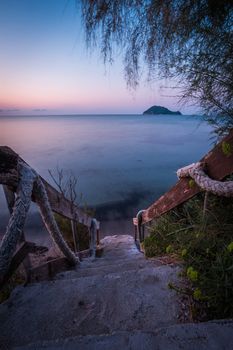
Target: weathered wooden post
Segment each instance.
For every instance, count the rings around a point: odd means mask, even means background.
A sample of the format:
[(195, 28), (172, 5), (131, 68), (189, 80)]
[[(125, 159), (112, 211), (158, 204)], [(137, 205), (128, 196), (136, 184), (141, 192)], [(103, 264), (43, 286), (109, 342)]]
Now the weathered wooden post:
[(144, 210), (140, 210), (137, 214), (137, 228), (139, 239), (139, 241), (140, 243), (144, 241), (144, 226), (142, 224), (142, 217)]
[(0, 277), (2, 281), (9, 268), (12, 257), (16, 249), (17, 244), (20, 240), (25, 222), (27, 213), (30, 207), (33, 185), (36, 175), (31, 168), (19, 161), (19, 170), (20, 178), (16, 193), (16, 197), (14, 205), (10, 219), (7, 227), (6, 232), (1, 243), (0, 252)]
[[(9, 186), (5, 185), (3, 185), (3, 188), (7, 203), (10, 214), (11, 216), (13, 212), (13, 208), (15, 204), (15, 195), (13, 191), (11, 190)], [(26, 277), (27, 282), (30, 278), (30, 272), (31, 264), (29, 256), (28, 255), (24, 258), (23, 263), (23, 264), (26, 276)], [(18, 243), (24, 243), (25, 241), (25, 235), (23, 230), (22, 229), (21, 236)]]
[(93, 218), (91, 223), (90, 230), (90, 250), (91, 256), (95, 257), (96, 253), (97, 234), (97, 231), (99, 228), (97, 220)]
[(74, 213), (74, 217), (75, 218), (71, 219), (71, 227), (73, 238), (75, 252), (76, 254), (79, 250), (79, 242), (78, 238), (77, 223), (78, 220), (77, 215), (78, 214)]

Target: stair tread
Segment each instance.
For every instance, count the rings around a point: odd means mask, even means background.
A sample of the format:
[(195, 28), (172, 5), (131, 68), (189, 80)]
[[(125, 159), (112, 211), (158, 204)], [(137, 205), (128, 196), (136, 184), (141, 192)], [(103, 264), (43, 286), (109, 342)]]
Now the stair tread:
[(179, 302), (177, 294), (168, 288), (168, 282), (178, 282), (177, 274), (180, 270), (179, 266), (159, 265), (154, 262), (149, 261), (137, 250), (132, 236), (114, 236), (105, 238), (101, 243), (104, 247), (104, 255), (100, 258), (96, 258), (94, 262), (90, 260), (83, 261), (82, 265), (73, 271), (68, 271), (59, 275), (53, 280), (16, 288), (9, 300), (0, 306), (0, 322), (1, 326), (0, 339), (0, 349), (7, 344), (8, 348), (16, 346), (25, 346), (31, 342), (48, 341), (54, 341), (59, 338), (66, 338), (78, 336), (109, 334), (113, 332), (126, 331), (131, 332), (136, 330), (147, 331), (152, 331), (162, 326), (169, 326), (178, 322)]
[(72, 350), (80, 349), (85, 350), (120, 350), (118, 349), (127, 350), (135, 349), (133, 350), (159, 350), (163, 349), (170, 350), (178, 350), (182, 349), (197, 350), (212, 350), (227, 349), (229, 348), (229, 344), (233, 342), (233, 321), (225, 321), (207, 322), (199, 324), (191, 324), (175, 325), (158, 329), (158, 330), (151, 332), (139, 331), (126, 331), (116, 332), (109, 334), (81, 336), (63, 339), (57, 339), (53, 341), (45, 341), (28, 345), (29, 346), (17, 347), (13, 350), (32, 350), (36, 349), (53, 350), (63, 350), (67, 349)]

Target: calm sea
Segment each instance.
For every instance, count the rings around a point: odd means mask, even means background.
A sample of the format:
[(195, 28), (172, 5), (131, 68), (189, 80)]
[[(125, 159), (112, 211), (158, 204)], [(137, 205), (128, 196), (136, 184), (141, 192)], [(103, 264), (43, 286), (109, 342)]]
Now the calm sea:
[[(81, 205), (85, 204), (96, 209), (96, 216), (102, 223), (102, 234), (133, 233), (133, 228), (131, 223), (138, 210), (145, 208), (153, 202), (176, 182), (176, 169), (196, 161), (212, 147), (210, 137), (211, 128), (197, 116), (171, 116), (165, 115), (153, 116), (131, 115), (71, 115), (64, 116), (0, 117), (0, 143), (12, 148), (44, 177), (51, 182), (48, 169), (55, 171), (57, 167), (70, 171), (78, 178), (78, 192), (83, 198)], [(35, 205), (33, 205), (26, 229), (30, 234), (42, 235), (43, 231)], [(4, 231), (8, 218), (8, 214), (2, 189), (0, 192), (0, 203), (1, 207), (0, 220), (0, 232)]]

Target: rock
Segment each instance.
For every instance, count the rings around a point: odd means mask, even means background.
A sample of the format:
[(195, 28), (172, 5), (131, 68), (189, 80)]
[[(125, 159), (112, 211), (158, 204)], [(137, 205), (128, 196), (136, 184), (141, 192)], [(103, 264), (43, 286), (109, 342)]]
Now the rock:
[(173, 112), (166, 108), (161, 106), (153, 106), (151, 107), (145, 111), (144, 110), (143, 115), (151, 114), (152, 115), (166, 114), (167, 115), (182, 115), (181, 112), (177, 111)]

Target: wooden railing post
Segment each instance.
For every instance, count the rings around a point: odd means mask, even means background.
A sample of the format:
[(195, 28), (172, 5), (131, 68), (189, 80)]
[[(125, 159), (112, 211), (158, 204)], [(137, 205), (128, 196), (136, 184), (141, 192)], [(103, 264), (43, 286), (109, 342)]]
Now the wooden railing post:
[(140, 243), (144, 241), (144, 237), (145, 229), (143, 224), (142, 226), (142, 217), (144, 210), (140, 210), (137, 215), (136, 218), (137, 216), (137, 231), (139, 239), (139, 241)]
[(79, 250), (79, 243), (78, 236), (77, 225), (77, 221), (76, 212), (74, 215), (74, 219), (71, 220), (71, 226), (73, 238), (74, 246), (75, 253), (77, 253)]
[[(13, 209), (15, 202), (15, 195), (13, 191), (6, 185), (3, 185), (3, 188), (7, 203), (7, 205), (11, 216)], [(27, 281), (30, 280), (30, 274), (31, 264), (30, 259), (28, 255), (26, 255), (22, 263), (23, 263), (24, 271), (25, 269), (26, 279)], [(21, 235), (21, 236), (17, 245), (18, 246), (25, 242), (25, 237), (24, 230), (22, 230)]]
[(17, 196), (15, 201), (14, 208), (12, 213), (7, 227), (6, 232), (1, 243), (0, 250), (0, 274), (2, 280), (8, 271), (11, 261), (13, 255), (15, 251), (23, 230), (26, 218), (26, 216), (30, 206), (33, 187), (33, 183), (35, 178), (35, 175), (32, 170), (28, 167), (21, 164), (19, 169), (21, 177), (18, 185), (17, 192)]
[(98, 227), (97, 232), (97, 240), (96, 238), (97, 247), (100, 243), (100, 231)]
[(96, 219), (94, 218), (93, 217), (90, 229), (90, 250), (91, 256), (95, 257), (96, 253), (96, 247), (98, 238), (97, 237), (97, 233), (99, 230), (99, 225)]

